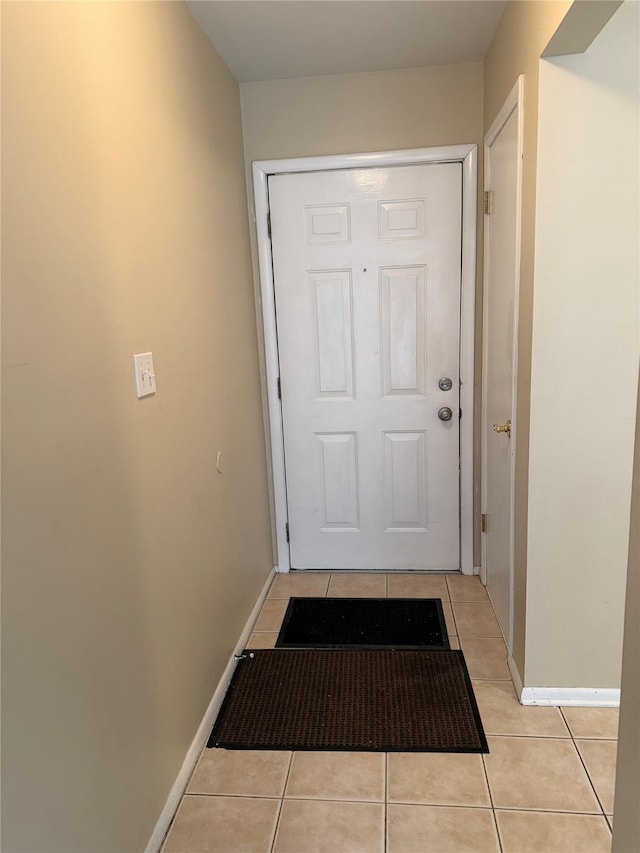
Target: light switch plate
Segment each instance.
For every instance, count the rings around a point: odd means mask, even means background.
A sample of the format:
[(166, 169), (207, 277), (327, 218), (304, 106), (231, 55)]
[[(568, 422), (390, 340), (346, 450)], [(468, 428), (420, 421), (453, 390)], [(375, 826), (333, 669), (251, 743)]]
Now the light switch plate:
[(156, 385), (155, 372), (153, 362), (153, 356), (151, 352), (137, 354), (133, 355), (134, 363), (137, 397), (139, 398), (156, 393)]

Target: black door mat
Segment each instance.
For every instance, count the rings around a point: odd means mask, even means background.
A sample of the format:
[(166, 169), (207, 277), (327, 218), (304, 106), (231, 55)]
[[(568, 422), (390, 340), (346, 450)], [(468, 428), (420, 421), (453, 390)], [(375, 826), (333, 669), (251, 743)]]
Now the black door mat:
[(295, 650), (247, 650), (238, 665), (207, 745), (229, 749), (436, 752), (477, 753), (489, 751), (462, 651), (372, 650)]
[(429, 650), (449, 650), (449, 644), (441, 599), (319, 598), (292, 597), (289, 603), (276, 644), (276, 648), (411, 648)]

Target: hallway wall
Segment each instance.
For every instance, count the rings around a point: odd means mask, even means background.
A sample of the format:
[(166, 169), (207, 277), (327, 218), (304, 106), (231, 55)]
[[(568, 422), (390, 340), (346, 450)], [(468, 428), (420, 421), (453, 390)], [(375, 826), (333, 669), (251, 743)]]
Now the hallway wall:
[[(182, 2), (2, 3), (2, 244), (3, 328), (2, 849), (9, 851), (134, 853), (145, 847), (222, 672), (272, 566), (270, 528), (238, 86)], [(158, 391), (154, 397), (136, 400), (132, 353), (154, 352)], [(224, 474), (215, 472), (216, 451), (224, 453)]]
[(640, 405), (636, 411), (635, 453), (633, 472), (631, 514), (625, 613), (619, 736), (616, 775), (614, 828), (612, 849), (613, 853), (632, 853), (640, 848), (640, 811), (637, 806), (640, 801), (640, 708)]
[(240, 84), (247, 160), (363, 152), (478, 142), (481, 131), (482, 89), (482, 63), (463, 64), (380, 72), (335, 75), (244, 83)]
[[(254, 209), (251, 165), (252, 160), (365, 152), (476, 143), (481, 151), (482, 133), (482, 62), (378, 72), (242, 83), (241, 92), (249, 208)], [(476, 492), (475, 547), (474, 565), (479, 565), (479, 434), (476, 430), (474, 479)], [(481, 365), (481, 312), (476, 313), (476, 388), (479, 388)], [(252, 223), (251, 232), (256, 293), (260, 291), (255, 229)], [(479, 231), (478, 249), (477, 304), (481, 304), (482, 239)], [(476, 394), (474, 421), (479, 425), (480, 397)], [(478, 179), (482, 186), (482, 159), (480, 155)], [(478, 207), (479, 230), (483, 217)], [(268, 432), (268, 421), (265, 415), (265, 428)]]
[(633, 0), (622, 5), (585, 53), (541, 61), (540, 82), (533, 343), (532, 351), (527, 602), (527, 644), (524, 686), (619, 688), (620, 676), (640, 331), (640, 160), (640, 6)]

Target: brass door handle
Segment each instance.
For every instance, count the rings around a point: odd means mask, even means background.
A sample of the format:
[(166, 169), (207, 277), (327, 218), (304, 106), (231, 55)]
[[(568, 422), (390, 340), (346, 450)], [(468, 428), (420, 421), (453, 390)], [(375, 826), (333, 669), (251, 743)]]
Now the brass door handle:
[(493, 424), (493, 430), (498, 433), (506, 433), (510, 438), (511, 434), (511, 430), (512, 422), (509, 418), (506, 423), (502, 425), (497, 424)]

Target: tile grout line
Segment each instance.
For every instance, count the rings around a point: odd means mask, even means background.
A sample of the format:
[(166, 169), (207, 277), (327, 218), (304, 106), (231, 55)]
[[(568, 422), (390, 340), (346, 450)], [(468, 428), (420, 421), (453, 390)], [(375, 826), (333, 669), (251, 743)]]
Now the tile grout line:
[[(471, 681), (478, 681), (485, 682), (489, 681), (513, 684), (512, 679), (508, 678), (500, 678), (496, 676), (490, 677), (483, 676), (483, 677), (476, 676), (470, 675)], [(527, 737), (530, 735), (525, 735), (523, 736)], [(506, 735), (509, 736), (516, 736), (514, 735)]]
[(412, 801), (399, 800), (391, 801), (388, 805), (414, 807), (420, 807), (439, 809), (441, 808), (446, 809), (463, 809), (481, 812), (491, 811), (493, 810), (491, 805), (482, 806), (468, 803), (450, 802), (431, 802), (427, 800), (417, 801)]
[(454, 625), (455, 634), (458, 639), (458, 644), (462, 649), (461, 639), (453, 605), (453, 602), (451, 598), (451, 592), (448, 585), (448, 580), (446, 584), (449, 595), (449, 604), (451, 611), (453, 621)]
[(183, 799), (187, 797), (204, 797), (213, 798), (220, 797), (247, 800), (245, 799), (254, 800), (277, 800), (282, 799), (282, 795), (272, 794), (245, 794), (218, 792), (189, 792), (184, 795)]
[[(597, 812), (577, 811), (569, 811), (550, 808), (534, 808), (522, 806), (498, 806), (493, 808), (493, 811), (514, 812), (524, 812), (530, 814), (558, 814), (591, 817), (601, 817), (602, 815)], [(480, 807), (466, 806), (464, 808), (478, 808)]]
[(488, 589), (485, 587), (487, 598), (490, 605), (494, 614), (494, 618), (497, 624), (500, 631), (500, 637), (503, 641), (507, 650), (507, 655), (509, 655), (509, 650), (507, 641), (502, 632), (502, 628), (498, 619), (496, 609), (494, 604), (489, 593)]
[(490, 802), (492, 815), (493, 817), (495, 830), (499, 845), (500, 853), (503, 853), (503, 845), (498, 825), (494, 802), (485, 760), (485, 754), (481, 754), (481, 759)]
[[(313, 796), (309, 795), (305, 796), (299, 795), (285, 796), (284, 799), (294, 802), (329, 802), (353, 804), (366, 805), (384, 805), (384, 801), (380, 799), (352, 799), (336, 796), (322, 796), (317, 794)], [(208, 795), (211, 796), (236, 796), (243, 799), (243, 795)], [(271, 797), (263, 796), (262, 799), (277, 799), (277, 797)], [(244, 795), (244, 798), (254, 799), (253, 795)]]
[[(478, 811), (506, 811), (549, 814), (559, 814), (592, 817), (603, 817), (602, 813), (595, 811), (571, 811), (549, 808), (534, 808), (523, 806), (481, 806), (473, 804), (455, 803), (433, 803), (426, 801), (398, 801), (387, 802), (387, 805), (396, 805), (412, 807), (425, 807), (439, 809), (447, 809), (451, 808)], [(280, 797), (276, 795), (237, 794), (221, 793), (198, 793), (194, 792), (184, 795), (183, 799), (201, 797), (214, 798), (219, 797), (229, 799), (252, 800), (281, 800), (286, 799), (293, 802), (325, 802), (365, 805), (386, 805), (382, 800), (361, 800), (343, 799), (335, 797), (330, 798), (297, 796), (293, 797)]]
[(388, 845), (388, 764), (389, 754), (385, 751), (384, 770), (384, 832), (383, 845), (384, 853), (387, 853)]
[(600, 806), (602, 813), (608, 826), (607, 816), (603, 804), (580, 751), (568, 721), (564, 714), (562, 706), (559, 707), (560, 712), (570, 734), (571, 740), (578, 756), (579, 760), (583, 767), (590, 785), (593, 791), (597, 801)]
[[(292, 768), (294, 755), (294, 751), (292, 749), (290, 759), (280, 800), (280, 804), (276, 821), (272, 842), (270, 849), (271, 853), (275, 850), (275, 847), (283, 809), (284, 805), (285, 796)], [(282, 628), (282, 621), (284, 618), (284, 613), (278, 628), (278, 633)]]
[(293, 763), (294, 752), (292, 751), (280, 800), (280, 806), (278, 810), (272, 842), (270, 848), (271, 853), (274, 851), (283, 808), (286, 791)]

